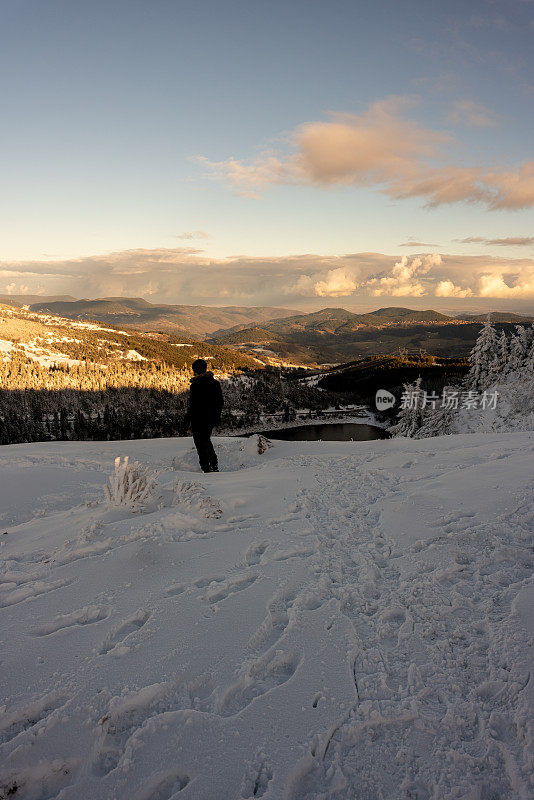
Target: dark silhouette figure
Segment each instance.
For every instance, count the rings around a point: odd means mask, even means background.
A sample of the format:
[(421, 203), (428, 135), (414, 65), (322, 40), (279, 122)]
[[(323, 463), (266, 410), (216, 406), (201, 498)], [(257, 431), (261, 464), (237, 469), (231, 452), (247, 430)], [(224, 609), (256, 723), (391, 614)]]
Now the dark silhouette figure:
[(198, 454), (200, 466), (203, 472), (218, 472), (218, 459), (211, 440), (213, 428), (219, 424), (224, 401), (220, 384), (208, 370), (206, 360), (198, 359), (192, 365), (194, 376), (191, 380), (188, 409), (186, 414), (185, 423), (191, 430), (195, 446)]

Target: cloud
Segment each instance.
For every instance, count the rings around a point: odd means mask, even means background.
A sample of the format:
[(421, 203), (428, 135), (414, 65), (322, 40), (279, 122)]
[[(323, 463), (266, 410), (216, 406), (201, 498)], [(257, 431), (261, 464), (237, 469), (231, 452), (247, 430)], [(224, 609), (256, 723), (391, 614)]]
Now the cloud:
[(499, 123), (497, 115), (482, 104), (471, 100), (461, 100), (455, 102), (447, 115), (447, 120), (454, 124), (462, 124), (471, 127), (496, 127)]
[(406, 255), (397, 262), (389, 273), (369, 278), (361, 284), (361, 288), (368, 290), (371, 295), (376, 296), (390, 295), (395, 296), (407, 296), (420, 297), (427, 294), (427, 289), (421, 281), (422, 277), (427, 275), (432, 267), (440, 266), (442, 262), (441, 256), (435, 253), (426, 256), (413, 258), (410, 263)]
[(352, 276), (343, 267), (328, 271), (324, 280), (315, 283), (314, 287), (314, 291), (317, 296), (324, 297), (338, 297), (351, 295), (357, 287), (357, 284)]
[(173, 303), (219, 305), (277, 305), (295, 307), (316, 305), (320, 298), (345, 298), (344, 302), (369, 302), (376, 297), (432, 298), (453, 299), (478, 298), (526, 301), (534, 296), (534, 259), (490, 256), (429, 253), (401, 258), (381, 253), (350, 253), (337, 256), (306, 254), (277, 257), (251, 257), (244, 255), (215, 259), (194, 248), (156, 249), (136, 249), (55, 262), (0, 262), (0, 293), (6, 294), (10, 286), (13, 293), (69, 294), (77, 297), (142, 296), (156, 303)]
[(210, 234), (203, 230), (196, 230), (192, 231), (186, 231), (175, 235), (174, 238), (185, 240), (192, 240), (205, 239), (209, 238)]
[(490, 274), (492, 275), (484, 275), (480, 277), (478, 293), (480, 297), (503, 298), (534, 298), (534, 273), (530, 279), (524, 282), (519, 282), (511, 286), (506, 283), (502, 275)]
[(528, 237), (509, 237), (497, 239), (491, 239), (486, 242), (491, 245), (504, 246), (530, 246), (534, 245), (534, 236)]
[(249, 163), (234, 159), (214, 163), (201, 156), (202, 162), (211, 168), (213, 174), (241, 188), (251, 189), (268, 184), (293, 183), (309, 183), (317, 185), (353, 184), (362, 185), (389, 180), (400, 171), (411, 171), (414, 162), (421, 158), (437, 155), (437, 147), (450, 139), (449, 135), (423, 128), (413, 121), (401, 118), (400, 111), (414, 104), (415, 98), (408, 96), (387, 98), (371, 105), (363, 115), (347, 114), (331, 114), (328, 122), (309, 122), (298, 127), (290, 138), (297, 151), (285, 158), (272, 151), (265, 151)]
[(438, 283), (435, 292), (435, 297), (440, 297), (451, 298), (449, 297), (462, 298), (470, 297), (474, 294), (470, 288), (461, 289), (463, 288), (457, 286), (450, 280), (443, 280)]
[[(67, 272), (50, 272), (46, 270), (45, 265), (43, 265), (43, 270), (39, 269), (40, 265), (39, 262), (33, 262), (31, 269), (24, 269), (24, 263), (4, 263), (0, 271), (0, 277), (11, 278), (15, 277), (53, 279), (66, 279), (75, 277)], [(47, 261), (46, 266), (49, 265)]]
[(30, 287), (25, 284), (15, 284), (15, 282), (10, 282), (12, 283), (6, 285), (3, 290), (0, 290), (0, 293), (10, 295), (26, 294), (30, 293)]
[(493, 210), (516, 210), (534, 206), (534, 161), (527, 162), (515, 169), (507, 170), (503, 169), (489, 172), (477, 167), (459, 167), (449, 166), (424, 170), (414, 177), (402, 176), (392, 181), (387, 191), (390, 195), (399, 199), (414, 198), (425, 198), (430, 208), (462, 201), (482, 204)]
[(496, 238), (492, 239), (483, 237), (467, 237), (463, 239), (455, 240), (460, 243), (482, 243), (486, 245), (507, 246), (534, 246), (534, 236), (528, 236), (524, 237), (514, 237)]
[(284, 286), (282, 290), (285, 295), (302, 296), (313, 296), (314, 292), (315, 282), (311, 275), (303, 274), (298, 279), (286, 286)]
[(402, 247), (406, 247), (410, 248), (419, 247), (436, 247), (436, 245), (434, 244), (415, 241), (407, 241), (409, 242), (402, 243), (397, 246)]
[(489, 206), (494, 209), (520, 209), (534, 206), (534, 161), (529, 161), (514, 170), (503, 170), (485, 173), (484, 178), (487, 186)]
[(418, 101), (416, 97), (402, 96), (389, 98), (373, 104), (362, 114), (331, 114), (329, 121), (314, 121), (298, 126), (288, 138), (293, 148), (288, 154), (267, 150), (248, 162), (234, 158), (214, 162), (201, 155), (198, 159), (209, 171), (213, 178), (222, 180), (250, 196), (257, 197), (259, 190), (270, 185), (301, 185), (327, 188), (336, 186), (375, 187), (395, 199), (422, 198), (430, 207), (459, 202), (479, 203), (491, 209), (519, 209), (534, 206), (534, 160), (513, 167), (485, 168), (478, 166), (459, 166), (445, 163), (445, 147), (453, 141), (451, 134), (423, 127), (414, 120), (406, 117), (405, 112)]

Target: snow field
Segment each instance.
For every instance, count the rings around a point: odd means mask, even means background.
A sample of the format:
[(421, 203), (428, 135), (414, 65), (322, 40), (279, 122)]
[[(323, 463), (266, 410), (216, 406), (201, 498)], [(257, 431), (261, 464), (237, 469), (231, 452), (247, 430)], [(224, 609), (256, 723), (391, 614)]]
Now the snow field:
[[(15, 445), (0, 450), (0, 667), (0, 797), (121, 800), (344, 799), (527, 800), (534, 794), (534, 695), (530, 678), (534, 632), (532, 459), (533, 433), (456, 435), (436, 439), (359, 442), (276, 443), (259, 456), (252, 440), (215, 439), (224, 473), (201, 475), (189, 440)], [(159, 472), (160, 502), (140, 512), (105, 506), (104, 489), (119, 454)]]

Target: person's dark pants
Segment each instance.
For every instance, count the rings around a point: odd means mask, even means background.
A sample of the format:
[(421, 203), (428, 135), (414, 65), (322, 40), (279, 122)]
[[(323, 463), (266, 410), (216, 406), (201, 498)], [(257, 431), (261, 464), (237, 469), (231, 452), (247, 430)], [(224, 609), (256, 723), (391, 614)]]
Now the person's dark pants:
[(192, 428), (192, 434), (194, 443), (198, 454), (200, 466), (203, 472), (218, 471), (218, 463), (217, 456), (210, 438), (212, 433), (213, 426), (209, 426), (196, 426)]

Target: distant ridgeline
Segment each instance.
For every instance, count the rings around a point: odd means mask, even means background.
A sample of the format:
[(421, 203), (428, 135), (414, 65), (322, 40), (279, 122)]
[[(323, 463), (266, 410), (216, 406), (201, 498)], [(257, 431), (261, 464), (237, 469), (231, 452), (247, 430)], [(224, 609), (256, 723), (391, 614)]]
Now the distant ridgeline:
[[(282, 358), (303, 364), (348, 362), (378, 353), (394, 355), (403, 347), (412, 352), (422, 348), (432, 354), (445, 357), (456, 356), (467, 356), (478, 335), (480, 323), (485, 321), (486, 315), (454, 318), (432, 310), (417, 311), (400, 307), (388, 307), (364, 314), (356, 314), (341, 308), (327, 308), (308, 314), (301, 314), (251, 326), (240, 325), (212, 334), (210, 341), (215, 344), (237, 348), (261, 348), (268, 349)], [(533, 318), (496, 312), (491, 315), (500, 328), (510, 334), (517, 323), (529, 323)]]

